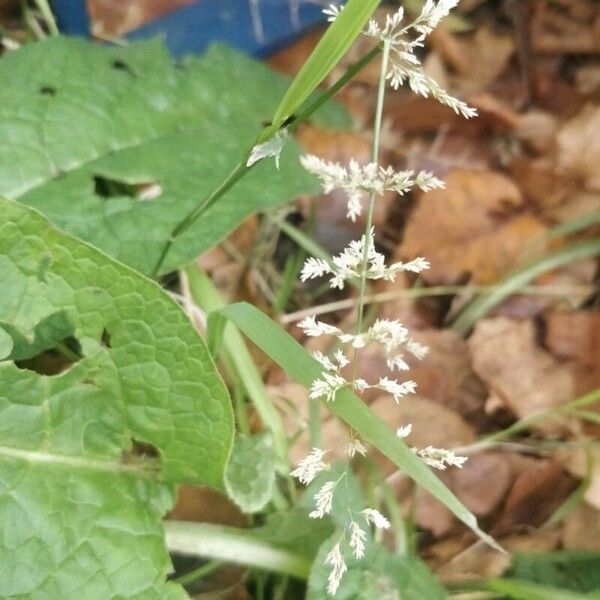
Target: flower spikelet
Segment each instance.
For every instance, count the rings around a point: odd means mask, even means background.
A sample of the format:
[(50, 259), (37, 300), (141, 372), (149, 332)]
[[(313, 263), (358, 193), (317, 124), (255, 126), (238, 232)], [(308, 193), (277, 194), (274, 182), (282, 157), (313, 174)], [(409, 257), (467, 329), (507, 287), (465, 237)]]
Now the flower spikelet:
[(322, 518), (331, 512), (333, 498), (333, 494), (337, 481), (329, 481), (324, 484), (314, 496), (315, 504), (315, 509), (309, 513), (309, 517), (316, 519)]
[(375, 509), (367, 508), (362, 511), (362, 513), (366, 519), (368, 523), (372, 523), (376, 528), (381, 529), (387, 529), (390, 527), (390, 523), (387, 518), (382, 515), (379, 511)]
[(419, 449), (413, 448), (413, 452), (417, 454), (427, 465), (440, 470), (445, 470), (449, 466), (453, 466), (461, 468), (468, 458), (464, 456), (457, 456), (454, 451), (427, 446), (429, 447)]
[(350, 536), (349, 545), (356, 559), (360, 559), (364, 557), (365, 553), (365, 543), (367, 535), (365, 531), (360, 526), (356, 521), (351, 521), (349, 526)]
[(312, 482), (318, 473), (329, 468), (329, 464), (323, 461), (323, 458), (327, 451), (314, 447), (311, 452), (311, 453), (299, 462), (296, 468), (291, 473), (292, 476), (297, 478), (302, 484), (307, 485)]
[(334, 596), (340, 584), (342, 577), (347, 570), (347, 566), (341, 551), (341, 543), (339, 540), (327, 555), (324, 562), (332, 567), (332, 569), (328, 577), (327, 593)]

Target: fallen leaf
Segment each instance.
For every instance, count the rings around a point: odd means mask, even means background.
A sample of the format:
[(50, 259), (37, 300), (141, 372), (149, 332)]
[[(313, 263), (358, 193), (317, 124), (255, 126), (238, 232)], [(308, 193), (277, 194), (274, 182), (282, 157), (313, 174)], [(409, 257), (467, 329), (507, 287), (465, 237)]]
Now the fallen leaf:
[(518, 262), (526, 260), (531, 253), (527, 249), (528, 240), (545, 232), (545, 225), (534, 216), (524, 212), (514, 213), (523, 209), (523, 199), (519, 191), (510, 179), (498, 173), (481, 171), (454, 171), (446, 177), (446, 189), (436, 190), (420, 196), (416, 206), (409, 219), (400, 251), (403, 256), (426, 256), (432, 267), (421, 275), (426, 281), (433, 284), (452, 284), (469, 275), (473, 283), (488, 284), (497, 280)]
[[(474, 370), (488, 386), (490, 393), (501, 399), (517, 418), (521, 419), (543, 410), (562, 405), (575, 398), (576, 388), (573, 373), (568, 365), (561, 365), (551, 355), (536, 344), (536, 333), (532, 321), (516, 321), (503, 317), (479, 320), (468, 343), (472, 353)], [(549, 432), (564, 431), (567, 425), (565, 417), (557, 421), (545, 421), (531, 425), (534, 428)]]
[(600, 369), (600, 309), (589, 310), (550, 312), (545, 319), (545, 343), (549, 350), (557, 357), (563, 359), (573, 359), (584, 365)]
[(512, 37), (508, 35), (495, 33), (489, 25), (484, 25), (477, 28), (474, 33), (460, 39), (459, 44), (465, 56), (469, 57), (469, 67), (458, 80), (461, 90), (471, 93), (484, 90), (503, 73), (515, 51), (515, 45)]
[(501, 576), (510, 566), (510, 555), (502, 553), (482, 543), (477, 543), (471, 545), (463, 551), (444, 564), (437, 568), (435, 572), (442, 582), (446, 584), (483, 578), (493, 578)]
[(600, 138), (600, 106), (588, 104), (573, 118), (563, 125), (557, 137), (558, 149), (558, 167), (567, 175), (579, 179), (586, 188), (590, 190), (600, 191)]
[(499, 536), (510, 532), (517, 528), (524, 526), (531, 527), (539, 527), (555, 512), (577, 485), (576, 481), (561, 468), (560, 464), (552, 460), (540, 460), (536, 465), (520, 474), (515, 480), (506, 500), (503, 510), (494, 529), (494, 535)]
[(570, 550), (600, 551), (600, 511), (583, 502), (567, 516), (564, 522), (564, 526), (562, 538), (562, 542), (565, 549)]
[[(513, 479), (510, 467), (506, 457), (498, 453), (484, 453), (471, 456), (461, 469), (451, 469), (437, 474), (453, 493), (478, 517), (488, 516), (501, 504)], [(459, 525), (457, 521), (444, 505), (424, 490), (419, 489), (417, 493), (415, 515), (416, 522), (422, 527), (430, 531), (434, 536), (439, 537), (446, 535)]]
[(133, 0), (118, 2), (111, 0), (88, 0), (87, 6), (92, 24), (92, 31), (95, 36), (105, 39), (117, 38), (176, 9), (192, 4), (196, 0)]

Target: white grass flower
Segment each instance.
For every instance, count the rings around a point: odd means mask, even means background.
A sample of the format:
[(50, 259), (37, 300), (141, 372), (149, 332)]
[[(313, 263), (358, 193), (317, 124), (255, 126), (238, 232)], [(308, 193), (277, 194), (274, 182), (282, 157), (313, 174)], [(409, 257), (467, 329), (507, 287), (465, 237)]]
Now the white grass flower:
[(349, 545), (356, 559), (360, 559), (364, 557), (365, 553), (365, 543), (367, 535), (366, 531), (364, 531), (356, 521), (351, 521), (349, 526), (350, 536)]
[(299, 462), (296, 468), (291, 472), (291, 476), (297, 478), (302, 484), (307, 485), (312, 482), (318, 473), (329, 468), (329, 464), (323, 461), (323, 458), (327, 452), (327, 450), (323, 450), (316, 447), (312, 449), (311, 453)]
[[(387, 77), (393, 89), (397, 89), (407, 81), (413, 92), (426, 97), (431, 96), (464, 117), (469, 118), (476, 116), (477, 112), (465, 103), (453, 97), (424, 72), (419, 60), (414, 53), (416, 49), (422, 46), (425, 37), (430, 33), (458, 2), (458, 0), (427, 0), (420, 15), (411, 23), (402, 26), (403, 12), (401, 8), (395, 14), (387, 17), (383, 27), (371, 19), (365, 34), (388, 43), (390, 47), (390, 66)], [(428, 173), (424, 172), (416, 176), (413, 185), (418, 185), (425, 191), (439, 186), (439, 180), (427, 182)]]
[[(431, 173), (422, 171), (415, 175), (413, 170), (396, 171), (390, 166), (384, 167), (372, 162), (361, 166), (357, 161), (351, 160), (347, 168), (336, 162), (328, 162), (313, 155), (303, 155), (300, 160), (305, 169), (320, 179), (324, 193), (328, 193), (336, 189), (342, 189), (347, 195), (347, 217), (354, 222), (363, 212), (363, 197), (369, 194), (381, 195), (385, 192), (391, 191), (402, 195), (410, 191), (416, 185), (425, 191), (444, 186), (442, 182)], [(315, 273), (326, 274), (328, 266), (326, 262), (319, 259), (313, 259), (310, 263), (306, 264), (302, 276), (308, 278), (319, 276)]]
[(356, 378), (353, 382), (353, 386), (357, 391), (362, 392), (369, 388), (370, 386), (368, 382), (365, 379), (361, 378)]
[(317, 321), (314, 316), (308, 316), (297, 324), (299, 328), (303, 329), (304, 333), (308, 336), (313, 337), (317, 337), (323, 335), (336, 335), (341, 334), (341, 330), (339, 328), (330, 325), (321, 321)]
[(322, 12), (324, 14), (328, 17), (327, 21), (331, 23), (335, 21), (344, 8), (344, 5), (339, 6), (334, 4), (330, 4), (327, 8), (323, 9)]
[(332, 567), (332, 569), (328, 577), (327, 593), (330, 595), (334, 596), (338, 589), (343, 576), (347, 570), (347, 566), (341, 551), (341, 541), (338, 541), (332, 549), (327, 555), (324, 562)]
[(326, 402), (330, 402), (334, 400), (337, 391), (348, 385), (348, 382), (341, 376), (336, 373), (323, 372), (320, 378), (313, 381), (309, 393), (310, 399), (316, 400), (322, 398), (324, 398)]
[(315, 519), (319, 519), (330, 513), (331, 511), (333, 499), (333, 494), (337, 481), (329, 481), (324, 484), (314, 496), (315, 504), (315, 509), (309, 513), (309, 517)]
[(430, 33), (439, 23), (442, 19), (446, 17), (453, 8), (458, 4), (459, 0), (438, 0), (437, 2), (434, 0), (427, 0), (425, 3), (419, 16), (416, 20), (414, 25), (417, 30), (423, 33)]
[(449, 466), (453, 466), (461, 468), (468, 459), (468, 457), (455, 455), (454, 451), (429, 446), (421, 449), (414, 448), (411, 450), (416, 454), (428, 465), (439, 470), (444, 470)]
[(375, 509), (367, 508), (362, 511), (362, 513), (365, 517), (368, 523), (372, 523), (376, 528), (381, 529), (387, 529), (390, 527), (390, 523), (387, 518), (382, 515), (379, 511)]
[(353, 438), (346, 443), (345, 450), (346, 455), (350, 458), (352, 458), (357, 454), (364, 456), (366, 456), (367, 450), (366, 448), (358, 438)]
[(337, 372), (338, 368), (331, 360), (330, 358), (325, 355), (320, 351), (316, 351), (312, 353), (312, 354), (315, 359), (327, 370)]
[(412, 431), (412, 425), (413, 424), (409, 423), (408, 424), (397, 429), (396, 434), (396, 436), (400, 438), (400, 439), (404, 439), (409, 436)]
[(340, 369), (346, 366), (351, 362), (349, 360), (341, 349), (337, 349), (334, 354), (334, 358), (338, 364)]
[(304, 282), (310, 279), (313, 279), (321, 277), (332, 272), (332, 269), (328, 262), (322, 259), (310, 257), (304, 263), (301, 273), (301, 281)]
[(384, 377), (379, 380), (377, 384), (370, 386), (373, 388), (379, 389), (391, 394), (396, 402), (397, 403), (405, 396), (409, 394), (415, 393), (417, 385), (414, 381), (410, 380), (399, 384), (398, 381)]
[(407, 350), (416, 358), (419, 360), (423, 360), (429, 351), (429, 348), (409, 338), (406, 345)]

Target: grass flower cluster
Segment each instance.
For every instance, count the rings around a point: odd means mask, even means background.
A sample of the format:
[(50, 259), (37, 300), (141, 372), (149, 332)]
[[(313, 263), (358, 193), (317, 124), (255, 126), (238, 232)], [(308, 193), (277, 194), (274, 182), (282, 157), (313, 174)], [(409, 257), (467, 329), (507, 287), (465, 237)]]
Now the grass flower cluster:
[[(301, 161), (305, 169), (319, 178), (325, 194), (337, 189), (345, 192), (347, 199), (347, 216), (352, 222), (362, 215), (366, 198), (368, 202), (365, 232), (361, 239), (350, 242), (347, 248), (329, 262), (320, 258), (308, 257), (301, 272), (302, 281), (328, 277), (331, 288), (343, 289), (348, 281), (359, 281), (360, 289), (356, 331), (349, 333), (309, 315), (297, 325), (310, 337), (333, 336), (337, 347), (329, 356), (320, 351), (313, 354), (323, 368), (321, 375), (313, 381), (309, 394), (312, 400), (335, 402), (337, 391), (348, 387), (359, 394), (370, 388), (390, 395), (396, 403), (416, 392), (416, 383), (410, 379), (402, 381), (392, 376), (395, 371), (409, 371), (408, 354), (419, 361), (426, 357), (428, 349), (412, 338), (407, 328), (397, 320), (379, 319), (366, 329), (362, 328), (366, 280), (393, 280), (399, 272), (419, 273), (429, 267), (428, 261), (420, 256), (408, 262), (386, 263), (385, 256), (376, 249), (372, 215), (376, 199), (388, 191), (403, 195), (416, 188), (424, 192), (443, 187), (443, 182), (429, 172), (399, 171), (379, 165), (378, 153), (384, 96), (387, 82), (394, 90), (406, 82), (415, 93), (435, 98), (466, 118), (475, 117), (476, 111), (463, 102), (452, 97), (425, 73), (415, 53), (423, 44), (426, 37), (459, 1), (457, 0), (427, 0), (419, 16), (405, 25), (403, 8), (387, 17), (384, 24), (371, 20), (364, 33), (382, 44), (383, 52), (371, 162), (363, 166), (352, 160), (348, 166), (328, 162), (312, 155), (302, 156)], [(331, 596), (336, 593), (348, 568), (345, 557), (351, 554), (357, 561), (366, 557), (369, 528), (387, 529), (391, 524), (375, 507), (356, 512), (347, 506), (345, 524), (324, 562), (330, 567), (327, 590)], [(365, 456), (368, 450), (355, 432), (351, 432), (350, 441), (345, 445), (346, 468), (341, 474), (324, 481), (314, 495), (314, 508), (310, 513), (311, 518), (320, 519), (331, 514), (334, 497), (348, 472), (350, 460), (358, 455)], [(356, 376), (357, 354), (369, 344), (378, 344), (382, 349), (391, 375), (371, 381)], [(329, 450), (314, 447), (291, 474), (306, 486), (320, 473), (332, 469), (326, 458)], [(450, 451), (429, 446), (425, 448), (413, 448), (414, 453), (432, 468), (461, 467), (467, 459)], [(335, 21), (343, 9), (332, 4), (325, 12), (330, 22)], [(403, 440), (411, 433), (412, 425), (407, 424), (397, 430), (397, 436)]]

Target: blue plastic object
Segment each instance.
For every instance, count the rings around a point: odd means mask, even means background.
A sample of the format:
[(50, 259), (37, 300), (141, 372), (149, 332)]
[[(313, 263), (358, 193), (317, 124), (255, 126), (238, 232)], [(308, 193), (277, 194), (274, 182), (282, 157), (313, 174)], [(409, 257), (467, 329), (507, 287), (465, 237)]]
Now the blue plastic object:
[[(193, 4), (176, 10), (128, 34), (126, 38), (132, 40), (162, 35), (174, 57), (192, 53), (200, 53), (213, 42), (220, 41), (254, 56), (263, 57), (287, 45), (308, 28), (323, 22), (325, 18), (322, 13), (323, 3), (313, 0), (198, 0)], [(50, 0), (61, 32), (68, 34), (90, 36), (90, 29), (85, 0)]]

